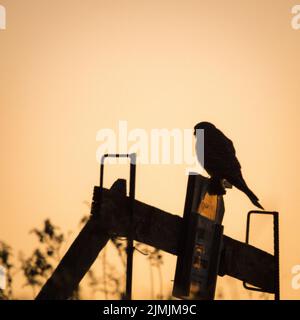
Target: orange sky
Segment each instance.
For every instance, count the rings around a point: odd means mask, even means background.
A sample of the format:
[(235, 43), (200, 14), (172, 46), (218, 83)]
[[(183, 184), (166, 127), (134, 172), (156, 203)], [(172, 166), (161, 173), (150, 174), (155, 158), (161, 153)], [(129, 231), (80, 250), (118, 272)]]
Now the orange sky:
[[(76, 230), (79, 219), (87, 210), (83, 202), (91, 199), (93, 185), (98, 184), (98, 166), (95, 155), (97, 149), (96, 132), (102, 128), (117, 128), (118, 120), (128, 120), (129, 129), (143, 128), (149, 131), (153, 128), (190, 128), (203, 119), (213, 122), (233, 140), (248, 184), (257, 194), (266, 209), (280, 211), (281, 245), (281, 286), (283, 298), (296, 299), (300, 297), (300, 291), (291, 289), (292, 267), (300, 262), (299, 207), (299, 136), (300, 32), (291, 28), (291, 8), (297, 2), (286, 0), (221, 0), (217, 1), (169, 0), (84, 0), (25, 0), (0, 0), (7, 10), (7, 29), (0, 32), (0, 143), (2, 152), (0, 162), (0, 205), (1, 211), (0, 238), (11, 244), (17, 250), (29, 251), (36, 242), (27, 232), (48, 216), (65, 230)], [(185, 166), (173, 165), (169, 166), (139, 166), (137, 174), (137, 197), (141, 200), (173, 213), (182, 214), (186, 183)], [(226, 234), (240, 240), (244, 239), (247, 210), (254, 209), (248, 199), (237, 190), (230, 190), (225, 198), (226, 210), (224, 221)], [(227, 297), (247, 297), (240, 282), (230, 286), (230, 280), (222, 279), (221, 284), (226, 287)], [(176, 258), (167, 256), (164, 268), (165, 287), (171, 287)], [(135, 297), (147, 297), (149, 286), (136, 269)], [(265, 224), (256, 230), (255, 238), (263, 247), (267, 242), (269, 225)], [(106, 181), (107, 187), (121, 171), (111, 169)], [(136, 257), (137, 265), (143, 264), (142, 257)]]

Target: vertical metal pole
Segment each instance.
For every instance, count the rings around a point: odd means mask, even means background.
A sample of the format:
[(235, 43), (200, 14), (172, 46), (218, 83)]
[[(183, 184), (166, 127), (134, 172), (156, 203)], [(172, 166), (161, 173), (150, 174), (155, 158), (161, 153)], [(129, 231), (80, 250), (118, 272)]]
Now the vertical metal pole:
[(126, 280), (126, 299), (131, 301), (132, 297), (132, 283), (133, 263), (133, 254), (134, 250), (133, 241), (134, 237), (133, 232), (134, 232), (133, 223), (134, 206), (135, 196), (135, 189), (136, 167), (136, 155), (131, 153), (130, 158), (130, 189), (129, 193), (130, 203), (130, 219), (129, 232), (127, 240), (127, 257)]
[(107, 155), (105, 155), (101, 158), (100, 171), (100, 186), (101, 190), (103, 188), (104, 172), (104, 165), (105, 159)]
[[(106, 154), (101, 158), (100, 175), (100, 190), (104, 189), (103, 188), (104, 172), (104, 163), (106, 158), (113, 157), (118, 158), (125, 157), (130, 159), (130, 181), (129, 200), (130, 222), (127, 239), (127, 246), (126, 250), (127, 254), (126, 275), (126, 300), (132, 300), (132, 272), (133, 268), (134, 238), (134, 229), (133, 222), (135, 194), (136, 167), (136, 153), (133, 154)], [(101, 199), (102, 197), (102, 191), (101, 193)]]
[(275, 288), (275, 300), (280, 300), (280, 277), (279, 258), (279, 217), (278, 212), (274, 212), (273, 214), (274, 220), (274, 250), (275, 268), (275, 272), (274, 278), (275, 276), (274, 282)]

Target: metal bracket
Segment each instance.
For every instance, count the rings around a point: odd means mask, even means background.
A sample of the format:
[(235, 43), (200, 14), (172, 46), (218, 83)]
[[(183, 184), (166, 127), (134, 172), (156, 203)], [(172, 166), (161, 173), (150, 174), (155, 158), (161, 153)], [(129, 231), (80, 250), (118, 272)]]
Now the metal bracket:
[(136, 154), (135, 153), (131, 154), (107, 154), (103, 155), (101, 159), (100, 174), (100, 193), (101, 193), (100, 197), (102, 197), (103, 184), (104, 178), (104, 163), (107, 158), (130, 158), (130, 179), (129, 183), (130, 185), (129, 189), (130, 211), (130, 219), (129, 230), (127, 238), (127, 250), (126, 248), (127, 253), (126, 276), (126, 299), (131, 301), (132, 297), (132, 281), (133, 259), (133, 254), (134, 250), (133, 241), (134, 237), (133, 220), (133, 216), (135, 196), (136, 174)]
[[(246, 237), (246, 243), (249, 244), (249, 237), (250, 229), (251, 215), (255, 214), (264, 215), (272, 215), (273, 217), (273, 230), (274, 237), (273, 235), (274, 243), (274, 295), (274, 299), (276, 300), (280, 300), (280, 284), (279, 279), (280, 281), (279, 268), (279, 213), (277, 212), (263, 211), (250, 211), (247, 216)], [(248, 290), (256, 291), (261, 292), (266, 292), (261, 288), (253, 287), (249, 286), (244, 280), (243, 284), (244, 288)]]

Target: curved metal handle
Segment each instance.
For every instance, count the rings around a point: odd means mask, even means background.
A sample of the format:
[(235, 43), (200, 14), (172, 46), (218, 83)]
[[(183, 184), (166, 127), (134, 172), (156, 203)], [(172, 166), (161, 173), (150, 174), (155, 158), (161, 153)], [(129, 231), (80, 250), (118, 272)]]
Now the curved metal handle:
[[(266, 215), (272, 215), (273, 217), (273, 223), (274, 245), (274, 264), (275, 268), (274, 273), (274, 292), (273, 292), (275, 295), (274, 299), (279, 301), (280, 297), (280, 286), (279, 263), (279, 213), (277, 212), (263, 211), (250, 211), (247, 216), (246, 237), (246, 243), (249, 244), (250, 223), (251, 215), (255, 214)], [(250, 287), (244, 280), (243, 285), (245, 289), (254, 291), (265, 292), (262, 288)]]

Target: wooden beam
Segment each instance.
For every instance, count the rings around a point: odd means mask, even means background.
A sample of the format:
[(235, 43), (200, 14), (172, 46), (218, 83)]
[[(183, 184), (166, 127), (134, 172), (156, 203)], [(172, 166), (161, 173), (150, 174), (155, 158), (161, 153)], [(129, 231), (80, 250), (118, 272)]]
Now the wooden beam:
[[(52, 275), (35, 299), (65, 299), (69, 298), (93, 263), (104, 246), (112, 235), (125, 236), (129, 229), (129, 200), (126, 194), (126, 184), (124, 180), (117, 180), (111, 189), (103, 189), (103, 200), (100, 213), (90, 218)], [(221, 256), (219, 275), (228, 275), (263, 289), (268, 292), (273, 292), (274, 288), (274, 257), (266, 252), (246, 244), (224, 236), (223, 241), (223, 248)], [(172, 254), (177, 255), (182, 224), (182, 218), (136, 200), (134, 204), (134, 239)]]
[[(223, 247), (221, 257), (219, 275), (222, 276), (227, 275), (248, 283), (254, 286), (262, 288), (267, 292), (274, 292), (274, 256), (253, 246), (247, 244), (233, 239), (224, 235), (223, 238)], [(165, 251), (172, 254), (177, 255), (178, 243), (180, 237), (182, 218), (136, 200), (135, 204), (134, 219), (135, 240), (147, 244)], [(117, 234), (125, 236), (128, 225), (128, 211), (124, 210), (120, 210), (120, 208), (126, 208), (126, 199), (111, 197), (109, 193), (105, 192), (105, 196), (107, 207), (102, 213), (103, 223), (108, 223), (107, 214), (110, 210), (110, 224), (108, 227), (111, 231), (115, 230)]]
[(275, 260), (274, 256), (266, 252), (248, 244), (238, 241), (226, 236), (223, 236), (223, 250), (221, 254), (219, 273), (220, 276), (227, 275), (246, 282), (251, 285), (263, 289), (265, 292), (274, 293), (275, 289), (274, 279), (275, 269)]

